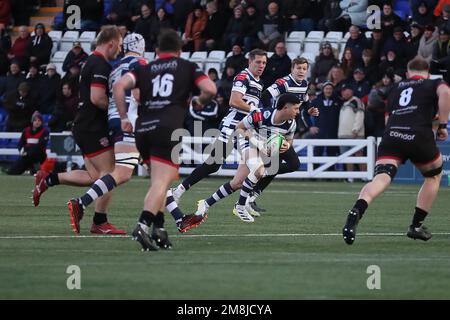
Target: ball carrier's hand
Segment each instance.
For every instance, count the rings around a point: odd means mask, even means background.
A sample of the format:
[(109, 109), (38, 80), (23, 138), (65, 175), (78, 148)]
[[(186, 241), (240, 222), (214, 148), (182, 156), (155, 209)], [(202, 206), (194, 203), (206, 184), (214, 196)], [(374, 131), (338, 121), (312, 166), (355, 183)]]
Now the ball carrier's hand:
[(130, 120), (129, 120), (128, 117), (121, 119), (121, 128), (123, 132), (132, 133), (134, 128), (133, 127)]

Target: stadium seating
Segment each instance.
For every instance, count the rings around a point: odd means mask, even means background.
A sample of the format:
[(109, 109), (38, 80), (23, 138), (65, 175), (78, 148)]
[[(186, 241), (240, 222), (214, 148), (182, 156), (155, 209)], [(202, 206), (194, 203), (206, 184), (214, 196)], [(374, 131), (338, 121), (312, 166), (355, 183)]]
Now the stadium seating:
[(204, 69), (205, 72), (208, 72), (209, 69), (212, 68), (216, 69), (218, 73), (219, 79), (221, 76), (222, 72), (225, 61), (225, 51), (218, 50), (214, 50), (209, 53), (209, 54), (205, 62)]
[(59, 44), (62, 37), (62, 31), (50, 31), (48, 34), (50, 38), (51, 38), (53, 42), (52, 53), (53, 54), (57, 51), (59, 50)]
[(190, 52), (181, 52), (181, 53), (180, 57), (184, 59), (189, 60), (190, 56)]
[(204, 51), (196, 51), (198, 52), (193, 52), (189, 59), (191, 61), (197, 63), (202, 70), (204, 70), (204, 62), (206, 61), (208, 52)]
[(78, 40), (80, 42), (83, 49), (87, 54), (90, 54), (92, 50), (91, 51), (92, 44), (95, 40), (96, 36), (96, 32), (92, 31), (83, 31)]
[(303, 46), (303, 51), (306, 52), (311, 52), (317, 54), (319, 51), (320, 47), (320, 43), (323, 41), (324, 37), (324, 32), (322, 31), (311, 31), (307, 36), (304, 41)]
[(73, 42), (78, 40), (79, 34), (79, 32), (77, 31), (66, 31), (61, 39), (60, 44), (60, 48), (58, 48), (62, 51), (69, 51), (71, 50), (73, 46)]
[(305, 31), (292, 31), (286, 38), (286, 44), (287, 50), (291, 52), (295, 52), (298, 54), (301, 52), (302, 44), (305, 39), (306, 34)]
[(63, 63), (68, 53), (68, 51), (58, 51), (51, 57), (50, 61), (53, 63)]

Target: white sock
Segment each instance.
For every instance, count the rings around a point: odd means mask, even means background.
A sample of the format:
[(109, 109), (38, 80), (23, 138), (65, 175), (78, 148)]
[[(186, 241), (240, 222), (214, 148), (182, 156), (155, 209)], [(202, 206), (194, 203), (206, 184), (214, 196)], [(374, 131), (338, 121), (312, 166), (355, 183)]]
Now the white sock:
[(186, 190), (184, 186), (181, 183), (178, 187), (177, 185), (176, 191), (179, 196), (183, 195)]

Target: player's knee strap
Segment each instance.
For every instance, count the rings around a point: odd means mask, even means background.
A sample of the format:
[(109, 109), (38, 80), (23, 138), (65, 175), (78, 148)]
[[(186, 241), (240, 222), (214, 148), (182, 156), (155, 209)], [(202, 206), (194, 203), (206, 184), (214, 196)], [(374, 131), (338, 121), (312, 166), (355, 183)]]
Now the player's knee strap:
[(374, 176), (378, 175), (379, 174), (384, 174), (382, 173), (388, 174), (393, 180), (397, 172), (397, 168), (395, 165), (389, 164), (379, 164), (375, 166), (374, 171)]
[(441, 165), (440, 167), (433, 169), (430, 170), (422, 173), (423, 176), (426, 177), (433, 177), (438, 175), (442, 172), (442, 168), (443, 168)]
[(116, 154), (115, 155), (115, 161), (116, 165), (119, 165), (124, 166), (128, 168), (133, 169), (138, 165), (139, 161), (139, 153), (118, 153)]

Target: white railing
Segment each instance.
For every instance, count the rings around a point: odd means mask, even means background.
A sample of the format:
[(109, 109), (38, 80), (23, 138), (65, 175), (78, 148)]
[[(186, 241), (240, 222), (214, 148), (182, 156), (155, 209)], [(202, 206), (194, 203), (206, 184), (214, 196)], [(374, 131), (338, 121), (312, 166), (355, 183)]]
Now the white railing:
[[(299, 153), (306, 148), (306, 156), (299, 156), (300, 162), (307, 165), (306, 171), (298, 171), (282, 175), (282, 177), (289, 178), (349, 178), (372, 179), (375, 161), (376, 141), (372, 136), (366, 139), (304, 139), (294, 140), (293, 146), (296, 152)], [(184, 163), (199, 164), (205, 161), (210, 154), (204, 153), (201, 151), (214, 140), (213, 138), (191, 137), (184, 137), (180, 159)], [(351, 148), (344, 153), (334, 157), (330, 156), (314, 156), (314, 146), (346, 146)], [(363, 171), (325, 171), (336, 164), (363, 164), (367, 168)], [(224, 162), (232, 164), (237, 164), (240, 158), (236, 150), (233, 151)], [(236, 169), (221, 169), (212, 175), (225, 176), (234, 176)], [(181, 166), (180, 169), (180, 174), (189, 174), (195, 169)], [(366, 156), (352, 156), (355, 152), (366, 149)], [(313, 167), (316, 163), (316, 168)]]

